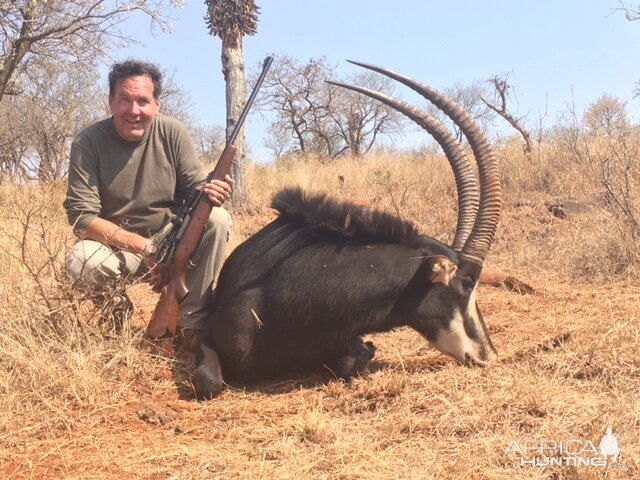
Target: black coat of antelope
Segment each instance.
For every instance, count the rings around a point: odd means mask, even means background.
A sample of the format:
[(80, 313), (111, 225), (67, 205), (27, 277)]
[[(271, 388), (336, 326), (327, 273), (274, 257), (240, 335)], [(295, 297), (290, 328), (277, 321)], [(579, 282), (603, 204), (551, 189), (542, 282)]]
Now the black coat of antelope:
[(347, 379), (363, 372), (376, 351), (372, 343), (363, 341), (363, 335), (408, 325), (424, 336), (435, 348), (465, 364), (486, 365), (497, 355), (476, 302), (476, 288), (484, 259), (492, 243), (501, 211), (501, 194), (497, 164), (489, 143), (470, 117), (461, 107), (432, 88), (389, 70), (365, 64), (356, 63), (402, 83), (419, 93), (441, 110), (464, 132), (478, 165), (479, 179), (459, 144), (444, 126), (431, 116), (403, 102), (376, 91), (356, 86), (335, 84), (378, 99), (415, 121), (434, 137), (442, 147), (454, 171), (458, 193), (459, 214), (455, 237), (451, 246), (420, 234), (412, 224), (388, 214), (333, 200), (322, 194), (310, 194), (300, 189), (287, 189), (275, 195), (272, 206), (279, 212), (278, 217), (237, 248), (223, 266), (215, 294), (214, 305), (196, 351), (196, 369), (192, 378), (198, 399), (212, 398), (222, 390), (223, 379), (250, 379), (263, 378), (289, 371), (328, 368), (338, 377)]

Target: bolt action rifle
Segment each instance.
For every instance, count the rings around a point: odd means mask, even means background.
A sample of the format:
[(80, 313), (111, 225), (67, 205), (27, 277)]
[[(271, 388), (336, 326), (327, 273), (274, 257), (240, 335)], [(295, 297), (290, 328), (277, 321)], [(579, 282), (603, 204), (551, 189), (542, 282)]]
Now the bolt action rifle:
[[(163, 288), (157, 305), (146, 330), (147, 336), (153, 339), (171, 339), (175, 336), (180, 303), (185, 299), (189, 292), (186, 282), (186, 269), (200, 241), (213, 206), (209, 198), (202, 190), (191, 188), (179, 211), (172, 220), (170, 232), (160, 241), (155, 258), (157, 263), (165, 263), (169, 271), (170, 280)], [(263, 69), (252, 92), (248, 99), (231, 135), (214, 169), (206, 178), (206, 183), (215, 180), (224, 180), (229, 171), (237, 150), (233, 144), (241, 128), (272, 62), (274, 57), (268, 57), (264, 60)]]

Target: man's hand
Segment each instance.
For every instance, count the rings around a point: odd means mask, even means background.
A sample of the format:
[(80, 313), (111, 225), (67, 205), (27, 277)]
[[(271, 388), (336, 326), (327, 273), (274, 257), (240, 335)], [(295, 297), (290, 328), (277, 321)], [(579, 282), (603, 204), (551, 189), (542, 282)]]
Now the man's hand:
[(205, 184), (203, 191), (208, 197), (214, 206), (219, 207), (223, 205), (225, 201), (229, 199), (232, 193), (233, 179), (227, 174), (224, 181), (217, 180), (213, 180), (210, 182)]
[(148, 271), (146, 275), (149, 283), (152, 287), (152, 290), (157, 293), (161, 292), (165, 285), (167, 285), (171, 279), (170, 270), (170, 265), (163, 263), (156, 263), (153, 255), (148, 257), (143, 257), (143, 262)]

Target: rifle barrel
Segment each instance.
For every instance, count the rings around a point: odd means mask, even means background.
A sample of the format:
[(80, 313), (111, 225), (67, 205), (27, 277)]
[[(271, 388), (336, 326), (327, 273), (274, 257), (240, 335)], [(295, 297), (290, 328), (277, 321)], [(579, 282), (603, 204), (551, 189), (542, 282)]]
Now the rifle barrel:
[(260, 87), (273, 61), (272, 55), (265, 58), (262, 71), (249, 97), (228, 140), (227, 144), (233, 144), (235, 141), (237, 136), (254, 101)]

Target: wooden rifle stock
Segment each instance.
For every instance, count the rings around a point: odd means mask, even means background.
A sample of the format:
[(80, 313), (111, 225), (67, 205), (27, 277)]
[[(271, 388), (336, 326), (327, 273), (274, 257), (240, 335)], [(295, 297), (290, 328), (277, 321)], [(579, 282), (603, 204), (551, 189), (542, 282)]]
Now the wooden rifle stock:
[[(147, 336), (153, 338), (173, 338), (176, 333), (179, 306), (189, 292), (186, 281), (186, 269), (200, 241), (211, 212), (213, 205), (206, 194), (200, 192), (191, 209), (190, 219), (177, 244), (172, 263), (169, 264), (171, 280), (163, 289), (153, 315), (147, 327)], [(215, 168), (207, 178), (207, 182), (213, 180), (224, 180), (229, 171), (236, 153), (236, 147), (230, 143), (225, 148)]]

